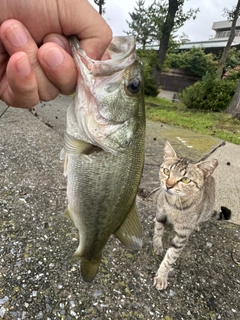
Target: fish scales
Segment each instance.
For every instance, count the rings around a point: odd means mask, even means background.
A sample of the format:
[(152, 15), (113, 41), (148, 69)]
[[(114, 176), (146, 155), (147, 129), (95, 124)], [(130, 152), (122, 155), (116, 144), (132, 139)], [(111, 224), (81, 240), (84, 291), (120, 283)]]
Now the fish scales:
[(144, 154), (145, 117), (141, 65), (135, 54), (135, 45), (133, 37), (116, 37), (110, 46), (109, 53), (111, 59), (106, 62), (97, 62), (89, 59), (81, 49), (76, 39), (70, 40), (75, 61), (79, 71), (79, 76), (75, 99), (68, 110), (67, 121), (67, 132), (65, 136), (65, 173), (68, 179), (67, 188), (68, 207), (67, 211), (79, 231), (79, 245), (74, 255), (81, 259), (81, 270), (84, 281), (92, 281), (96, 275), (101, 259), (103, 249), (111, 235), (115, 234), (123, 244), (130, 248), (137, 248), (141, 246), (142, 229), (136, 210), (135, 200), (143, 168)]
[[(80, 211), (83, 207), (86, 212), (91, 212), (91, 215), (77, 215), (77, 219), (81, 219), (81, 223), (86, 224), (86, 232), (80, 232), (80, 248), (81, 254), (90, 259), (92, 255), (102, 250), (110, 235), (116, 231), (126, 217), (121, 215), (124, 210), (127, 214), (129, 209), (134, 203), (137, 190), (138, 180), (133, 186), (132, 182), (136, 177), (142, 171), (142, 167), (137, 163), (128, 161), (129, 153), (116, 156), (109, 154), (107, 158), (103, 152), (97, 154), (92, 154), (89, 161), (88, 156), (82, 157), (80, 162), (77, 156), (69, 158), (69, 166), (68, 177), (73, 176), (73, 181), (68, 190), (74, 200), (71, 204), (71, 211)], [(81, 166), (81, 176), (75, 174)], [(129, 165), (122, 168), (122, 163), (128, 163)], [(112, 170), (117, 166), (123, 170)], [(94, 223), (95, 228), (89, 228)], [(96, 160), (93, 168), (92, 161)], [(130, 155), (134, 150), (130, 151)], [(101, 238), (101, 242), (97, 241)]]

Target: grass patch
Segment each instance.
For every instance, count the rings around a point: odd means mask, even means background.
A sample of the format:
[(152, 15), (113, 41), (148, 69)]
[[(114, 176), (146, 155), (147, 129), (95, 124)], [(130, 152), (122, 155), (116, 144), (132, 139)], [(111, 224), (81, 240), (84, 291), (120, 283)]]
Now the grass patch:
[(208, 112), (196, 110), (190, 110), (186, 108), (183, 104), (179, 103), (174, 103), (163, 98), (145, 97), (146, 111), (147, 119), (164, 123), (191, 130), (200, 133), (213, 136), (222, 140), (223, 140), (240, 145), (240, 121), (236, 119), (232, 119), (231, 116), (222, 112)]

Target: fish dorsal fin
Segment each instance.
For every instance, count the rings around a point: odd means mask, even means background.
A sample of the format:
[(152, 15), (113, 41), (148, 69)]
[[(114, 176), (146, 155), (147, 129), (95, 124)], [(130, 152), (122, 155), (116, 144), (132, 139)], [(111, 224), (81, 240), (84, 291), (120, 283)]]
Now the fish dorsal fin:
[(64, 138), (64, 150), (69, 154), (83, 154), (88, 155), (92, 153), (97, 147), (91, 144), (78, 139), (74, 137), (67, 133), (65, 133)]
[(134, 204), (127, 216), (117, 231), (114, 233), (117, 238), (128, 248), (133, 249), (138, 249), (143, 246), (142, 245), (142, 229), (141, 224), (136, 208), (136, 204)]

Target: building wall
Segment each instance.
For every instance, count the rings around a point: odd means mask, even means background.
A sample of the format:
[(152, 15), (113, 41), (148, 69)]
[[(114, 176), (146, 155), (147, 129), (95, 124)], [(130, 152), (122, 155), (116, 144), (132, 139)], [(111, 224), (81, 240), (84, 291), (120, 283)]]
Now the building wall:
[(161, 71), (155, 71), (154, 77), (158, 80), (157, 81), (158, 85), (161, 89), (170, 91), (179, 92), (186, 88), (187, 87), (192, 85), (197, 81), (201, 79), (188, 73), (181, 69), (177, 69), (173, 68), (168, 72)]
[[(230, 30), (232, 25), (232, 22), (227, 20), (223, 21), (218, 21), (213, 23), (212, 29), (217, 32), (217, 30)], [(238, 19), (236, 23), (236, 28), (240, 27), (240, 19)]]

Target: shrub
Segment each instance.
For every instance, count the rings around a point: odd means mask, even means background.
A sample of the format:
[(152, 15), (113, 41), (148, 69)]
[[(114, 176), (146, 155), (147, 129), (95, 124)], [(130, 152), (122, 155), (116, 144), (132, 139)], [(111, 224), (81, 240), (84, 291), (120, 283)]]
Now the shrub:
[(214, 76), (207, 73), (203, 78), (202, 81), (197, 81), (194, 85), (187, 88), (179, 95), (180, 100), (185, 104), (187, 108), (192, 109), (206, 110), (213, 111), (220, 111), (225, 110), (228, 106), (234, 94), (237, 85), (236, 81), (232, 80), (222, 79), (224, 80), (216, 80)]
[(226, 72), (224, 74), (222, 78), (225, 79), (232, 80), (236, 80), (240, 78), (240, 67), (238, 64), (236, 67), (232, 68), (233, 67), (228, 67), (226, 68)]
[[(234, 47), (229, 50), (225, 65), (225, 69), (229, 68), (234, 69), (238, 64), (239, 66), (240, 56), (240, 51)], [(220, 57), (219, 58), (220, 60)]]
[(204, 49), (193, 47), (191, 50), (183, 52), (177, 53), (172, 53), (168, 54), (164, 63), (164, 68), (168, 68), (170, 67), (183, 69), (195, 75), (201, 77), (203, 76), (207, 73), (205, 72), (214, 73), (217, 67), (217, 61), (214, 61), (214, 56), (211, 54), (205, 54), (203, 50)]

